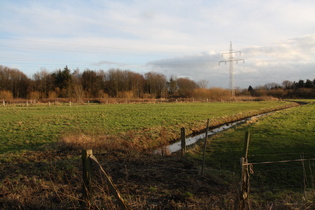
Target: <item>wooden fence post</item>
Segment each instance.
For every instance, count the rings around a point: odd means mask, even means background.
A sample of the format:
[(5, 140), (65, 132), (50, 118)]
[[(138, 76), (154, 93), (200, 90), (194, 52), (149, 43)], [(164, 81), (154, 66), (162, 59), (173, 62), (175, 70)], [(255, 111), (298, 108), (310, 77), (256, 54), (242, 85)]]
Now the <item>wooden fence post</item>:
[(185, 156), (186, 148), (186, 140), (185, 129), (183, 126), (181, 129), (181, 152), (182, 156)]
[(91, 164), (90, 156), (92, 156), (92, 150), (83, 150), (82, 153), (82, 157), (83, 175), (83, 185), (82, 187), (83, 201), (81, 204), (82, 207), (90, 207), (91, 193), (91, 175), (92, 171)]
[(83, 187), (82, 195), (83, 193), (82, 201), (80, 201), (81, 207), (83, 208), (90, 209), (91, 205), (91, 197), (92, 192), (91, 187), (92, 164), (94, 162), (100, 171), (101, 171), (105, 178), (108, 184), (110, 190), (117, 200), (120, 207), (120, 209), (129, 209), (125, 203), (118, 190), (116, 189), (109, 176), (102, 167), (99, 163), (97, 159), (95, 157), (92, 152), (92, 150), (83, 150), (82, 153), (83, 176)]
[(247, 131), (245, 134), (244, 150), (244, 156), (247, 161), (248, 155), (249, 145), (250, 137), (250, 133)]
[(125, 203), (122, 197), (119, 192), (114, 185), (110, 177), (102, 167), (98, 161), (95, 157), (96, 156), (92, 155), (88, 157), (90, 158), (89, 159), (95, 162), (97, 166), (104, 176), (104, 177), (106, 180), (108, 185), (111, 192), (117, 200), (120, 207), (120, 209), (127, 210), (129, 209), (127, 205)]
[(241, 158), (241, 174), (240, 193), (239, 198), (238, 209), (242, 210), (245, 209), (250, 209), (249, 206), (249, 193), (250, 187), (249, 183), (250, 179), (249, 169), (248, 160), (248, 151), (249, 147), (250, 133), (248, 132), (245, 133), (244, 152), (244, 157)]
[(204, 143), (203, 152), (202, 165), (201, 172), (201, 176), (203, 176), (205, 163), (205, 157), (207, 142), (208, 135), (209, 125), (209, 119), (207, 119), (206, 131), (205, 136)]

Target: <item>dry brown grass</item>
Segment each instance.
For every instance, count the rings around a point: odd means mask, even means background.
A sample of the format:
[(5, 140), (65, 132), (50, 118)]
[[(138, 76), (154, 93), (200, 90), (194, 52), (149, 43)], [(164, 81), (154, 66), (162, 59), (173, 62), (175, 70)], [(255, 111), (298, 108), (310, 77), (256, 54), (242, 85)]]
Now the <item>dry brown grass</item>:
[(63, 136), (58, 143), (58, 147), (61, 149), (96, 149), (117, 150), (121, 150), (126, 151), (131, 149), (135, 149), (135, 147), (134, 142), (130, 141), (126, 141), (116, 136), (102, 135), (104, 136), (91, 136), (83, 134), (68, 134), (64, 136)]
[(108, 151), (119, 151), (128, 153), (129, 152), (141, 152), (150, 151), (156, 148), (161, 147), (168, 144), (170, 140), (175, 139), (175, 134), (171, 132), (167, 132), (166, 129), (161, 127), (162, 128), (148, 129), (140, 132), (130, 131), (114, 135), (89, 135), (81, 133), (74, 133), (66, 134), (62, 136), (57, 144), (58, 148), (64, 150), (73, 149), (77, 150), (84, 149), (104, 149)]
[(213, 101), (225, 100), (231, 98), (231, 94), (229, 90), (224, 89), (220, 88), (216, 88), (206, 89), (200, 88), (194, 90), (192, 95), (197, 99), (199, 100), (206, 99)]

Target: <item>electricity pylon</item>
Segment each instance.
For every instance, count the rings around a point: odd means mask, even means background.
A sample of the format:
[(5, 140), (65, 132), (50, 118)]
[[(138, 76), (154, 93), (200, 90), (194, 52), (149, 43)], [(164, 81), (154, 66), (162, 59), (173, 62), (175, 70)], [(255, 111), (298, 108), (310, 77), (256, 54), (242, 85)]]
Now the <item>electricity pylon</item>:
[(234, 76), (234, 71), (233, 66), (234, 60), (237, 64), (239, 60), (240, 61), (243, 61), (244, 64), (245, 60), (243, 59), (239, 59), (234, 57), (235, 54), (237, 54), (241, 55), (241, 51), (233, 51), (232, 46), (232, 42), (230, 42), (230, 47), (229, 52), (226, 52), (221, 54), (223, 58), (223, 55), (228, 54), (229, 56), (227, 60), (223, 60), (219, 61), (219, 66), (223, 61), (226, 65), (227, 61), (229, 64), (229, 84), (232, 96), (235, 96)]

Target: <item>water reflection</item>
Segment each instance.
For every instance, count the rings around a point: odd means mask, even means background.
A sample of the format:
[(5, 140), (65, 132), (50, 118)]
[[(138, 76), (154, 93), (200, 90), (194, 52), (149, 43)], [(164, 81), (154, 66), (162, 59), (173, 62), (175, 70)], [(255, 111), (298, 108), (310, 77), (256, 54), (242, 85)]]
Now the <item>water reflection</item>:
[[(221, 126), (208, 131), (208, 137), (223, 131), (231, 128), (236, 125), (238, 125), (244, 123), (248, 121), (252, 121), (252, 120), (266, 115), (271, 113), (264, 113), (266, 114), (262, 114), (254, 116), (244, 119), (230, 123), (225, 124)], [(181, 150), (181, 141), (178, 141), (170, 145), (168, 145), (154, 151), (154, 154), (158, 154), (163, 156), (168, 155), (172, 153), (177, 152)], [(206, 133), (203, 133), (198, 135), (186, 138), (186, 146), (188, 146), (192, 145), (205, 138)]]

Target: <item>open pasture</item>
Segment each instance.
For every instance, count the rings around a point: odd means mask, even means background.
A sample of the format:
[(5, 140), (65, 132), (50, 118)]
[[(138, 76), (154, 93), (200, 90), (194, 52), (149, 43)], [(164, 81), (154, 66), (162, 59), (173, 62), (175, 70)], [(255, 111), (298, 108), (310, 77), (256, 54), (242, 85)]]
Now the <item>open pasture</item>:
[[(247, 124), (227, 131), (212, 138), (207, 150), (207, 164), (212, 174), (225, 174), (226, 178), (229, 175), (238, 179), (240, 172), (240, 157), (244, 157), (244, 140), (246, 131), (250, 131), (250, 140), (248, 158), (249, 163), (253, 163), (251, 170), (250, 180), (251, 186), (250, 190), (252, 202), (254, 206), (258, 207), (262, 205), (266, 208), (272, 206), (282, 208), (296, 207), (302, 209), (312, 205), (314, 197), (315, 147), (315, 104), (308, 104), (302, 106), (280, 111), (258, 120), (255, 124)], [(196, 147), (190, 154), (193, 158), (201, 159), (200, 153)], [(297, 161), (300, 159), (307, 159), (304, 161)]]
[(235, 118), (244, 117), (257, 113), (289, 105), (289, 102), (269, 101), (267, 102), (243, 102), (221, 103), (181, 103), (159, 104), (126, 104), (62, 106), (20, 107), (0, 107), (0, 117), (1, 121), (0, 134), (0, 153), (10, 152), (27, 149), (35, 150), (44, 145), (52, 144), (60, 140), (61, 136), (76, 134), (83, 134), (91, 136), (96, 135), (124, 135), (125, 139), (128, 133), (146, 134), (149, 137), (155, 138), (163, 129), (169, 132), (173, 132), (172, 138), (178, 138), (180, 126), (184, 126), (192, 131), (204, 127), (206, 118), (211, 118), (213, 125), (216, 123), (223, 123)]
[[(95, 155), (112, 178), (128, 205), (135, 209), (148, 209), (157, 208), (174, 209), (186, 206), (197, 209), (222, 208), (229, 208), (231, 203), (223, 201), (234, 199), (235, 181), (214, 173), (208, 174), (202, 179), (198, 174), (199, 157), (191, 156), (184, 159), (176, 156), (158, 157), (146, 152), (142, 153), (144, 147), (150, 150), (156, 146), (162, 141), (162, 137), (171, 142), (169, 137), (176, 138), (180, 135), (180, 128), (184, 127), (191, 132), (205, 128), (206, 118), (211, 118), (211, 126), (251, 115), (293, 105), (289, 102), (273, 101), (264, 102), (196, 103), (150, 104), (135, 104), (59, 106), (0, 107), (1, 126), (0, 131), (0, 171), (0, 208), (21, 208), (42, 209), (79, 208), (82, 194), (82, 186), (80, 150), (67, 149), (58, 147), (58, 142), (66, 136), (85, 134), (93, 139), (102, 136), (109, 136), (118, 141), (125, 147), (124, 142), (137, 142), (139, 150), (117, 151), (106, 148), (95, 149)], [(230, 170), (227, 166), (232, 165), (239, 159), (240, 155), (238, 146), (228, 149), (224, 144), (216, 147), (217, 153), (209, 153), (207, 163), (212, 173), (219, 169)], [(103, 207), (114, 209), (113, 201), (105, 187), (106, 183), (96, 180), (92, 204), (96, 209)], [(234, 170), (223, 174), (234, 174)], [(149, 146), (145, 146), (147, 142), (151, 142)], [(239, 166), (235, 165), (235, 171)]]

